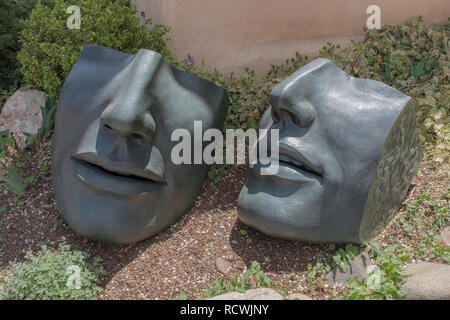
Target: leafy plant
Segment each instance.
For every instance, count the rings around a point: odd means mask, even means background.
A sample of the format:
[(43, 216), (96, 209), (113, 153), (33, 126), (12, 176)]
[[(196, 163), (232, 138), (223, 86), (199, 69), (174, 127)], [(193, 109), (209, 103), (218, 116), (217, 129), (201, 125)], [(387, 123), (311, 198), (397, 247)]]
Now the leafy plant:
[[(20, 70), (26, 83), (31, 84), (48, 92), (50, 96), (57, 96), (66, 77), (78, 58), (84, 44), (95, 44), (109, 47), (133, 54), (142, 48), (152, 49), (165, 55), (169, 54), (165, 43), (169, 40), (165, 36), (169, 29), (166, 25), (154, 25), (150, 31), (146, 28), (153, 25), (149, 18), (142, 26), (139, 19), (135, 14), (137, 10), (135, 6), (130, 8), (125, 1), (97, 0), (54, 0), (54, 7), (50, 8), (40, 3), (35, 6), (29, 19), (24, 22), (24, 29), (19, 37), (22, 47), (18, 55), (18, 59), (21, 65)], [(65, 10), (71, 5), (80, 6), (82, 19), (81, 29), (67, 29), (66, 22), (69, 15)]]
[(325, 261), (325, 259), (318, 259), (315, 265), (308, 264), (307, 268), (308, 270), (308, 275), (307, 277), (309, 286), (311, 287), (313, 285), (317, 285), (321, 287), (328, 281), (325, 277), (328, 272), (330, 272), (331, 268), (330, 264)]
[(97, 285), (104, 270), (100, 263), (101, 259), (96, 257), (92, 263), (87, 262), (89, 255), (80, 251), (70, 251), (70, 247), (66, 244), (61, 244), (58, 250), (54, 252), (48, 249), (45, 245), (41, 247), (41, 250), (34, 255), (30, 250), (25, 257), (28, 261), (25, 263), (16, 263), (12, 265), (13, 271), (8, 273), (6, 280), (4, 282), (5, 290), (0, 293), (0, 299), (23, 300), (52, 300), (67, 299), (71, 300), (80, 299), (96, 299), (98, 294), (102, 289)]
[(4, 157), (6, 153), (6, 146), (12, 144), (12, 141), (8, 130), (3, 130), (5, 131), (0, 131), (0, 158)]
[(243, 237), (248, 245), (250, 245), (252, 242), (252, 240), (248, 234), (248, 231), (243, 229), (241, 230), (240, 231), (240, 232)]
[(54, 97), (48, 97), (46, 103), (45, 107), (40, 107), (43, 121), (41, 128), (39, 128), (36, 134), (32, 135), (25, 133), (27, 140), (25, 144), (30, 145), (38, 141), (46, 140), (52, 134), (55, 122), (56, 111), (57, 105), (57, 99)]
[(14, 164), (10, 164), (8, 167), (9, 176), (0, 176), (0, 178), (5, 184), (6, 188), (16, 193), (20, 196), (24, 196), (27, 185), (27, 181), (24, 181), (21, 176), (18, 172), (16, 167)]
[(354, 276), (347, 281), (347, 288), (343, 295), (333, 299), (344, 300), (364, 300), (397, 299), (402, 297), (406, 294), (401, 288), (408, 275), (402, 269), (401, 265), (409, 259), (408, 255), (400, 256), (393, 255), (396, 246), (389, 247), (384, 251), (381, 250), (381, 244), (374, 242), (368, 245), (371, 250), (372, 255), (375, 259), (378, 268), (371, 272), (371, 273), (364, 281), (358, 281)]
[(427, 58), (420, 60), (417, 64), (411, 63), (410, 68), (410, 75), (420, 80), (421, 75), (429, 75), (433, 73), (434, 71), (438, 66), (437, 60), (433, 59), (435, 58), (425, 57)]
[(251, 269), (247, 271), (248, 275), (250, 275), (254, 276), (257, 282), (258, 286), (265, 288), (272, 288), (274, 285), (273, 281), (261, 270), (261, 267), (259, 263), (253, 260), (252, 264)]
[(226, 278), (217, 279), (214, 284), (213, 288), (207, 288), (203, 294), (203, 298), (206, 299), (219, 295), (231, 292), (239, 292), (243, 293), (251, 288), (251, 284), (247, 280), (244, 275), (243, 280), (239, 281), (236, 274), (231, 281)]
[[(432, 199), (430, 194), (425, 187), (424, 192), (420, 193), (415, 201), (407, 203), (407, 210), (404, 215), (395, 218), (396, 228), (402, 235), (403, 241), (413, 240), (414, 245), (405, 244), (401, 247), (397, 248), (395, 254), (400, 255), (404, 255), (406, 251), (416, 259), (432, 259), (449, 263), (450, 261), (450, 248), (445, 247), (440, 236), (440, 232), (450, 221), (450, 214), (448, 208), (448, 198), (444, 189), (440, 199)], [(420, 236), (419, 241), (415, 241), (418, 235)]]
[(37, 181), (36, 175), (33, 172), (31, 175), (23, 179), (23, 181), (26, 186), (31, 184), (35, 184)]
[(186, 294), (183, 292), (182, 292), (173, 300), (188, 300)]
[(214, 286), (205, 290), (203, 294), (203, 298), (206, 299), (212, 297), (230, 292), (239, 292), (243, 293), (252, 288), (251, 282), (249, 280), (250, 276), (254, 278), (256, 282), (258, 287), (269, 288), (275, 287), (273, 281), (261, 270), (261, 266), (257, 261), (253, 261), (251, 268), (246, 271), (243, 276), (241, 280), (238, 280), (236, 274), (231, 281), (224, 277), (220, 279), (216, 280)]
[(48, 165), (48, 163), (39, 159), (38, 162), (38, 166), (40, 171), (43, 172), (47, 172), (49, 168)]
[(334, 256), (332, 258), (332, 265), (333, 267), (337, 267), (342, 270), (340, 271), (347, 272), (349, 265), (348, 261), (350, 261), (354, 260), (354, 257), (359, 254), (359, 249), (358, 247), (353, 245), (354, 244), (348, 244), (343, 248), (338, 249)]

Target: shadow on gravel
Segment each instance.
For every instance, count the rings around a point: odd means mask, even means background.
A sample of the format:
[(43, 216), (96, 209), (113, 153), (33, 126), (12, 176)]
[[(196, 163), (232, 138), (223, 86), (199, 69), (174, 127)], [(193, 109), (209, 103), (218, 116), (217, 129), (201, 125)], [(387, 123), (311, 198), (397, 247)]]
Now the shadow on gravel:
[[(241, 257), (247, 267), (251, 267), (252, 261), (258, 261), (261, 265), (262, 271), (278, 274), (306, 271), (308, 264), (315, 265), (319, 257), (325, 256), (333, 251), (328, 249), (328, 245), (320, 244), (314, 244), (306, 242), (280, 239), (268, 236), (244, 224), (239, 220), (237, 220), (230, 236), (230, 244), (235, 253)], [(245, 230), (246, 235), (241, 234), (241, 230)]]

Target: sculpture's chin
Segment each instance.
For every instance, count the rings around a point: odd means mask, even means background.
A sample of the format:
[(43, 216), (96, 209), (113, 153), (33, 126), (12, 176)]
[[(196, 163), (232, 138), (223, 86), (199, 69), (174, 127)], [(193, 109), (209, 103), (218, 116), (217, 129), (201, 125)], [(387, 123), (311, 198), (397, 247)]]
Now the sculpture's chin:
[[(161, 214), (158, 210), (148, 210), (140, 209), (125, 202), (121, 202), (117, 200), (108, 200), (91, 193), (80, 192), (78, 189), (69, 199), (58, 200), (62, 208), (64, 218), (70, 227), (77, 233), (91, 240), (119, 244), (126, 244), (138, 242), (158, 232), (161, 226), (155, 224)], [(147, 208), (151, 207), (151, 202), (148, 201), (149, 206)]]
[(320, 231), (321, 214), (320, 197), (320, 191), (314, 194), (310, 193), (306, 190), (303, 194), (297, 193), (288, 197), (281, 198), (276, 195), (260, 192), (253, 193), (249, 191), (246, 184), (242, 190), (238, 199), (237, 205), (239, 218), (243, 223), (271, 236), (294, 240), (317, 241)]

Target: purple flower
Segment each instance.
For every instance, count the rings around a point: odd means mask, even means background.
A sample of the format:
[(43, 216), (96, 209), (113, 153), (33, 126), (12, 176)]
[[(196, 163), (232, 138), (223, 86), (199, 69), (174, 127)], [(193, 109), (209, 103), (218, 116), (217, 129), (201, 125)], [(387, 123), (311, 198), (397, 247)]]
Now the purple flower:
[(194, 62), (194, 59), (193, 58), (189, 56), (189, 58), (188, 59), (191, 64), (195, 63)]

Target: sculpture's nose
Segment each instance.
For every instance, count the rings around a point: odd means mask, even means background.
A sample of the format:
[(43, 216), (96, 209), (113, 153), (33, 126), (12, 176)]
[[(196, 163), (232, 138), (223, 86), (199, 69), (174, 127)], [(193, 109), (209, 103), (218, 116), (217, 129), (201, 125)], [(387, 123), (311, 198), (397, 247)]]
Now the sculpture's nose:
[(303, 128), (307, 128), (312, 125), (316, 118), (316, 111), (314, 106), (310, 102), (297, 92), (290, 86), (278, 85), (271, 91), (270, 101), (272, 109), (272, 117), (275, 122), (282, 121), (291, 121)]
[(152, 84), (161, 64), (161, 56), (155, 53), (142, 49), (120, 75), (120, 87), (114, 98), (101, 114), (101, 128), (104, 132), (117, 134), (134, 140), (140, 143), (149, 144), (153, 139), (156, 129), (156, 124), (152, 114), (152, 106), (156, 103), (156, 99), (151, 93)]
[(101, 124), (103, 132), (114, 132), (119, 135), (131, 138), (138, 142), (146, 144), (150, 143), (153, 139), (154, 134), (156, 130), (156, 125), (154, 120), (149, 111), (139, 112), (135, 112), (139, 109), (128, 102), (122, 104), (112, 105), (105, 109), (101, 118)]

